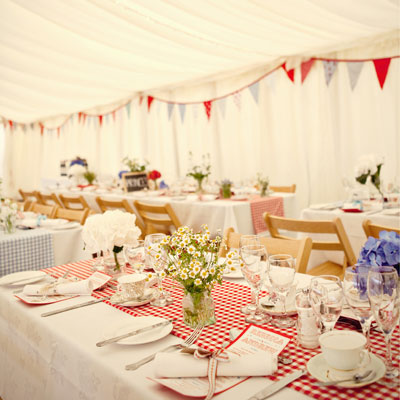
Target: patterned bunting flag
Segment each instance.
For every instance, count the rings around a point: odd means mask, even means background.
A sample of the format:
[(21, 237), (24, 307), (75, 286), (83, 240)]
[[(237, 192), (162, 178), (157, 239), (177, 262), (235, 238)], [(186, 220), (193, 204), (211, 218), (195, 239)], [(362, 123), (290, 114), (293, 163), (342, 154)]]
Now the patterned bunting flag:
[(212, 101), (207, 101), (203, 102), (208, 120), (210, 120), (212, 104)]
[(378, 79), (381, 88), (382, 90), (386, 79), (389, 67), (391, 60), (391, 58), (382, 58), (384, 59), (379, 59), (373, 60), (373, 61)]
[(357, 83), (362, 69), (364, 64), (363, 62), (346, 62), (349, 76), (351, 90), (355, 90), (354, 89)]
[(174, 106), (176, 104), (172, 103), (167, 103), (168, 121), (169, 119), (170, 121), (173, 112)]
[(290, 80), (294, 83), (294, 69), (287, 70), (286, 65), (286, 61), (282, 66), (282, 67), (285, 71)]
[(325, 78), (327, 86), (329, 86), (331, 79), (333, 75), (336, 70), (337, 66), (337, 62), (335, 61), (331, 61), (323, 60), (324, 71), (325, 73)]
[(250, 86), (249, 85), (249, 89), (256, 103), (257, 104), (258, 104), (259, 96), (259, 82), (256, 82)]
[(128, 119), (130, 119), (131, 109), (131, 104), (130, 102), (126, 104), (125, 107), (127, 113)]
[(148, 96), (147, 99), (148, 108), (148, 112), (150, 112), (150, 110), (152, 103), (154, 99), (152, 96)]
[(27, 130), (27, 125), (26, 124), (22, 124), (22, 129), (25, 134)]
[(307, 61), (302, 63), (301, 66), (301, 83), (303, 83), (310, 71), (315, 60), (313, 59), (311, 59)]
[(240, 111), (241, 107), (241, 92), (237, 92), (233, 94), (233, 100), (235, 104)]
[(227, 98), (225, 96), (217, 101), (218, 106), (222, 115), (222, 117), (225, 117), (226, 106), (226, 102)]
[(178, 108), (180, 113), (182, 123), (183, 122), (184, 122), (185, 113), (186, 109), (186, 104), (178, 104)]

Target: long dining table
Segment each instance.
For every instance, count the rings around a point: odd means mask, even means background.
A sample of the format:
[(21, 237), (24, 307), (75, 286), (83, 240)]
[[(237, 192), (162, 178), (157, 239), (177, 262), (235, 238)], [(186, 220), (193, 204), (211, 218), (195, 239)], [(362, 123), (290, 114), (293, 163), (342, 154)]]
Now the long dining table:
[[(128, 371), (123, 367), (169, 345), (179, 343), (193, 331), (183, 323), (181, 312), (182, 289), (167, 279), (165, 285), (176, 301), (167, 307), (153, 307), (146, 305), (131, 308), (120, 305), (113, 305), (106, 299), (96, 304), (47, 317), (41, 317), (42, 313), (88, 301), (89, 296), (77, 297), (53, 304), (32, 306), (22, 303), (14, 293), (15, 287), (0, 287), (0, 396), (4, 400), (65, 400), (83, 399), (110, 400), (183, 400), (188, 398), (162, 386), (150, 379), (154, 376), (153, 361), (134, 371)], [(213, 296), (215, 301), (217, 323), (204, 328), (196, 344), (204, 349), (213, 350), (222, 346), (229, 338), (229, 330), (234, 327), (242, 331), (247, 325), (239, 308), (250, 301), (250, 290), (241, 279), (228, 279), (213, 289)], [(364, 399), (373, 393), (380, 398), (396, 399), (396, 391), (377, 383), (359, 389), (350, 389), (335, 387), (320, 388), (313, 377), (306, 374), (270, 398), (275, 400), (338, 399)], [(308, 360), (319, 353), (319, 349), (307, 350), (296, 345), (296, 328), (290, 328), (280, 331), (267, 324), (269, 330), (288, 335), (290, 341), (285, 350), (285, 354), (294, 360), (290, 365), (279, 364), (278, 372), (268, 377), (253, 377), (214, 397), (218, 400), (240, 400), (247, 399), (273, 382), (294, 371), (305, 367)], [(137, 345), (113, 344), (99, 348), (94, 344), (105, 338), (110, 331), (124, 325), (132, 323), (138, 316), (157, 316), (165, 318), (176, 318), (172, 334), (152, 343)], [(49, 277), (60, 277), (69, 269), (70, 275), (83, 279), (92, 274), (92, 260), (45, 269)], [(385, 348), (382, 335), (373, 331), (371, 337), (373, 351), (380, 356), (384, 355)], [(104, 298), (114, 292), (108, 287), (92, 293), (95, 298)], [(310, 279), (308, 275), (297, 274), (299, 285), (307, 285)], [(399, 334), (397, 330), (393, 339), (393, 348), (399, 348)], [(337, 329), (353, 329), (347, 325), (338, 324)]]

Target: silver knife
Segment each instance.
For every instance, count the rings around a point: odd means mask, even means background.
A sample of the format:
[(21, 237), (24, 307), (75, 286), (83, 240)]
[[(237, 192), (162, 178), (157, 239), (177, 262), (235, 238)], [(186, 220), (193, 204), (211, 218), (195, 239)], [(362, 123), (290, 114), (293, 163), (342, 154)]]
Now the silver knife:
[(306, 374), (308, 372), (304, 369), (302, 369), (294, 372), (288, 375), (276, 382), (275, 382), (259, 392), (247, 400), (263, 400), (280, 390), (286, 386), (290, 383), (302, 376)]
[(96, 299), (83, 303), (82, 303), (72, 306), (67, 307), (52, 311), (41, 314), (42, 317), (45, 317), (53, 315), (67, 311), (87, 306), (101, 302), (107, 300), (108, 300), (113, 296), (106, 296), (108, 297), (104, 297)]
[(173, 320), (169, 320), (165, 321), (155, 324), (136, 330), (127, 333), (119, 336), (115, 337), (96, 343), (97, 348), (98, 347), (102, 347), (108, 344), (114, 343), (126, 338), (134, 336), (138, 334), (152, 330), (156, 328), (165, 326), (169, 324), (174, 321), (176, 320), (174, 318)]

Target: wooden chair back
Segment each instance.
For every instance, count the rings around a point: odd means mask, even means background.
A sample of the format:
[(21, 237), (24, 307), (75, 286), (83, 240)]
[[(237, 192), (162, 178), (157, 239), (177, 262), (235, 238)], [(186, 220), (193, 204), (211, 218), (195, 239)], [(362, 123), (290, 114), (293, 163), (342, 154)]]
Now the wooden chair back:
[(270, 189), (275, 192), (282, 192), (291, 193), (295, 193), (296, 189), (296, 184), (293, 184), (289, 186), (269, 186), (269, 190)]
[(30, 207), (29, 210), (35, 213), (45, 215), (50, 218), (54, 218), (54, 216), (58, 207), (59, 206), (53, 205), (46, 205), (40, 204), (37, 202), (33, 202)]
[(290, 240), (294, 238), (283, 235), (279, 232), (282, 230), (314, 234), (328, 234), (335, 235), (338, 239), (328, 241), (312, 240), (312, 250), (341, 251), (344, 253), (344, 260), (342, 265), (331, 262), (326, 262), (306, 272), (313, 275), (318, 275), (330, 273), (342, 277), (347, 266), (354, 265), (357, 260), (340, 218), (335, 218), (332, 220), (298, 220), (274, 216), (264, 212), (264, 219), (272, 237)]
[[(312, 240), (308, 237), (300, 238), (302, 239), (287, 240), (269, 237), (259, 237), (260, 243), (264, 245), (269, 255), (280, 254), (288, 254), (296, 259), (296, 272), (306, 273), (308, 262), (312, 247)], [(234, 232), (234, 228), (228, 228), (224, 234), (223, 244), (221, 245), (220, 254), (221, 257), (225, 257), (228, 252), (231, 248), (239, 248), (240, 238), (242, 234)]]
[(64, 206), (63, 205), (55, 193), (46, 194), (41, 192), (38, 192), (39, 198), (40, 199), (39, 202), (40, 204), (49, 205), (56, 205), (62, 208)]
[(66, 219), (70, 221), (76, 221), (83, 225), (89, 213), (89, 209), (87, 208), (83, 210), (74, 210), (62, 208), (58, 208), (55, 213), (54, 219), (55, 218), (61, 218)]
[(40, 195), (38, 191), (33, 191), (27, 192), (29, 191), (24, 191), (21, 189), (19, 189), (19, 192), (21, 196), (24, 201), (28, 201), (32, 202), (35, 201), (40, 202)]
[(136, 209), (144, 224), (144, 229), (145, 235), (156, 233), (161, 233), (172, 234), (171, 227), (177, 229), (182, 225), (170, 204), (160, 205), (156, 205), (144, 203), (135, 200), (134, 204)]
[(87, 208), (90, 209), (90, 208), (83, 196), (71, 196), (60, 194), (59, 197), (62, 203), (64, 208), (74, 210), (82, 210)]
[(393, 231), (397, 233), (398, 234), (400, 234), (400, 228), (396, 228), (384, 226), (383, 225), (373, 224), (370, 220), (366, 219), (368, 220), (364, 220), (362, 225), (367, 238), (371, 236), (375, 238), (379, 238), (379, 233), (382, 231)]

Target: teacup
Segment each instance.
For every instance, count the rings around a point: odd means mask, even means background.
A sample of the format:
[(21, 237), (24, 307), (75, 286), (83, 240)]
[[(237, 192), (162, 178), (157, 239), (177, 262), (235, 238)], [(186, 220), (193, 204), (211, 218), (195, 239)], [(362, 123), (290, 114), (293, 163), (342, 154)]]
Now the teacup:
[(368, 352), (365, 348), (366, 342), (365, 336), (357, 332), (346, 330), (335, 330), (324, 333), (319, 337), (319, 341), (323, 356), (330, 370), (329, 373), (331, 379), (345, 379), (348, 377), (352, 376), (368, 364), (369, 360)]
[(136, 274), (130, 274), (121, 276), (117, 279), (118, 283), (118, 292), (123, 299), (128, 300), (134, 300), (142, 297), (144, 293), (146, 280), (146, 275), (142, 274), (134, 273)]

